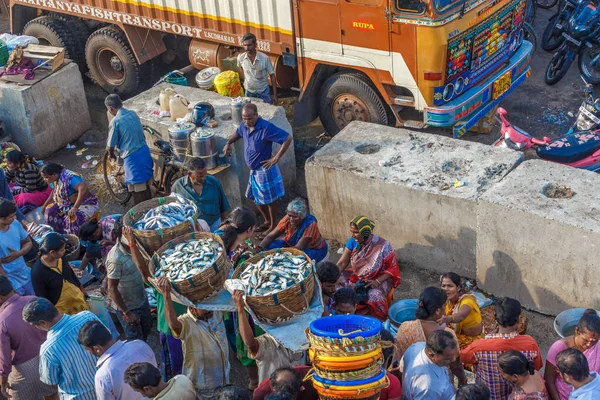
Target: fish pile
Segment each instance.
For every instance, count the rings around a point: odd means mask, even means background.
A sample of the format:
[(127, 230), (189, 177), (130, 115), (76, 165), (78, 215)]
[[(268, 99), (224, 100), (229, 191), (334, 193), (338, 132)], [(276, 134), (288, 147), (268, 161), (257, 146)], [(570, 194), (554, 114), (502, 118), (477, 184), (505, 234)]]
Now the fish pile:
[(193, 226), (195, 223), (194, 218), (196, 211), (194, 206), (190, 203), (184, 200), (179, 199), (178, 201), (162, 205), (148, 211), (133, 225), (134, 229), (144, 231), (170, 228), (178, 225), (188, 220)]
[(202, 272), (213, 265), (223, 250), (220, 244), (212, 239), (206, 239), (192, 240), (182, 243), (177, 244), (174, 248), (168, 249), (161, 254), (159, 260), (159, 268), (155, 273), (155, 277), (159, 277), (163, 276), (172, 281), (181, 281), (192, 277)]
[(263, 296), (272, 294), (289, 288), (300, 282), (304, 281), (310, 274), (311, 270), (311, 263), (303, 256), (297, 256), (288, 252), (267, 255), (255, 264), (249, 264), (241, 274), (240, 279), (246, 288), (246, 294), (250, 296)]
[(53, 228), (47, 225), (33, 223), (29, 226), (28, 231), (29, 234), (38, 244), (42, 242), (43, 238), (49, 233), (55, 232)]

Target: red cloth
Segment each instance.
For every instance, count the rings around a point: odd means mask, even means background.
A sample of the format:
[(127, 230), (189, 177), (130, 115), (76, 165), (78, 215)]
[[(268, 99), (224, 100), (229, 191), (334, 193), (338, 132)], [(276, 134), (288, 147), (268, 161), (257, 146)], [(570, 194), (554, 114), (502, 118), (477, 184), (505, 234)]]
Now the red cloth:
[[(380, 400), (399, 400), (402, 396), (402, 391), (399, 379), (394, 375), (387, 373), (390, 383), (389, 387), (381, 391)], [(319, 398), (318, 393), (309, 380), (303, 382), (302, 388), (296, 400), (318, 400)], [(253, 400), (263, 400), (274, 391), (273, 390), (269, 378), (267, 378), (255, 389), (253, 396)], [(303, 379), (312, 367), (310, 366), (297, 366), (293, 368)]]
[(402, 391), (401, 384), (398, 378), (394, 374), (387, 373), (387, 376), (390, 382), (390, 384), (387, 388), (382, 390), (379, 400), (397, 400), (401, 399), (402, 395)]
[(538, 371), (543, 366), (542, 359), (539, 347), (535, 339), (527, 335), (520, 335), (515, 332), (507, 334), (491, 334), (487, 335), (482, 339), (478, 339), (461, 351), (460, 356), (461, 361), (467, 365), (475, 365), (476, 373), (478, 379), (483, 381), (489, 387), (491, 394), (491, 400), (497, 400), (506, 399), (511, 391), (511, 386), (502, 376), (498, 366), (498, 359), (499, 355), (508, 350), (515, 350), (522, 353), (535, 364), (535, 367)]

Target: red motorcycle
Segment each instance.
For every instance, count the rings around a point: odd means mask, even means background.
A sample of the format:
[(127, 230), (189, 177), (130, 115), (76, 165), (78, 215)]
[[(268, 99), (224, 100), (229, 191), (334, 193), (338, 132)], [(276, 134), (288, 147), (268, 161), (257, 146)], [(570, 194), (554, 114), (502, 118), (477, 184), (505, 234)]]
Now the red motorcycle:
[(600, 168), (600, 130), (596, 131), (586, 131), (576, 132), (554, 140), (546, 137), (540, 140), (533, 137), (524, 130), (510, 124), (506, 118), (507, 111), (499, 106), (497, 113), (501, 123), (501, 136), (494, 144), (494, 146), (510, 148), (514, 150), (525, 150), (531, 148), (535, 148), (538, 157), (545, 160), (591, 171), (598, 171)]

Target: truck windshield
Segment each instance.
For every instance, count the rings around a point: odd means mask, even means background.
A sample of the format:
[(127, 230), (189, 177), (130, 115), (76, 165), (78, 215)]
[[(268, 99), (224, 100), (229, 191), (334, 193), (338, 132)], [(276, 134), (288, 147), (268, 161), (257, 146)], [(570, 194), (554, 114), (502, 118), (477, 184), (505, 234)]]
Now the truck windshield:
[[(397, 10), (405, 12), (421, 13), (425, 10), (426, 6), (424, 2), (420, 0), (396, 0), (396, 6)], [(448, 1), (450, 0), (443, 0)]]
[(467, 5), (464, 3), (469, 3), (469, 0), (434, 0), (434, 3), (437, 10), (439, 13), (445, 12), (459, 5)]

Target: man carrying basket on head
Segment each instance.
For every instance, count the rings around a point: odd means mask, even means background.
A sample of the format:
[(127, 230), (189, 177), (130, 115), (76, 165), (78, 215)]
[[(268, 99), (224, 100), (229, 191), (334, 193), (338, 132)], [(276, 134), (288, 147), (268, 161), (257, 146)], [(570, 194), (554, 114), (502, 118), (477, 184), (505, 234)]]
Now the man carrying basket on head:
[(124, 109), (120, 96), (116, 94), (111, 94), (106, 97), (105, 102), (109, 114), (114, 117), (110, 120), (107, 147), (112, 160), (116, 160), (115, 147), (119, 150), (122, 159), (125, 172), (125, 182), (129, 191), (133, 193), (134, 206), (153, 197), (150, 188), (153, 177), (153, 161), (145, 137), (142, 124), (137, 114), (133, 110)]
[(279, 368), (284, 367), (302, 365), (305, 360), (304, 352), (298, 351), (293, 351), (284, 347), (268, 334), (265, 334), (255, 338), (253, 330), (248, 319), (245, 315), (244, 306), (243, 292), (237, 289), (233, 294), (233, 299), (237, 309), (239, 329), (242, 339), (248, 350), (248, 356), (256, 361), (259, 374), (259, 382), (263, 381)]

